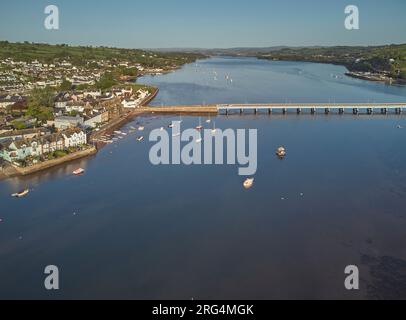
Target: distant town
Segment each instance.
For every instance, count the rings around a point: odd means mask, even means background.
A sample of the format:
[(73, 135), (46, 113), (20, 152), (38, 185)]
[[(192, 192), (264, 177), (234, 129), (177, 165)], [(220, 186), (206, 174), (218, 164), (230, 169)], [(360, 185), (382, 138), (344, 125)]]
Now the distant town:
[(201, 56), (196, 54), (161, 54), (137, 50), (42, 45), (38, 44), (11, 44), (7, 42), (0, 42), (0, 159), (3, 177), (32, 172), (49, 167), (49, 163), (59, 164), (72, 159), (94, 153), (93, 136), (110, 128), (132, 114), (139, 108), (149, 102), (156, 93), (158, 89), (135, 84), (137, 77), (144, 75), (157, 75), (175, 70), (184, 64), (194, 61)]

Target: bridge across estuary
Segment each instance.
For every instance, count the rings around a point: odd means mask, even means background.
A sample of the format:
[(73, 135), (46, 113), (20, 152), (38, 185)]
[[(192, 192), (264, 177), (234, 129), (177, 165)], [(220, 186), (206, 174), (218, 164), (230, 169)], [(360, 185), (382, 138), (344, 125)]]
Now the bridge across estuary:
[(237, 112), (241, 114), (250, 113), (257, 114), (261, 112), (266, 112), (270, 114), (277, 113), (287, 114), (292, 112), (297, 114), (308, 113), (313, 114), (320, 113), (329, 114), (334, 112), (340, 114), (350, 113), (355, 114), (363, 113), (372, 115), (376, 113), (383, 114), (387, 114), (391, 113), (396, 114), (402, 114), (406, 109), (406, 103), (373, 103), (349, 104), (351, 103), (341, 104), (332, 103), (324, 104), (313, 104), (307, 103), (305, 104), (224, 104), (200, 106), (195, 105), (191, 106), (177, 106), (155, 107), (147, 107), (141, 108), (147, 112), (169, 114), (226, 114), (226, 115)]

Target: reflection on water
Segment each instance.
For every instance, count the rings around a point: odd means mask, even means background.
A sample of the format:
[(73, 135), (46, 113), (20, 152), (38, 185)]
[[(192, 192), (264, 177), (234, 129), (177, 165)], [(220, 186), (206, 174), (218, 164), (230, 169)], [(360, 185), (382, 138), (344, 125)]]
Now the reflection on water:
[[(131, 134), (104, 148), (95, 157), (84, 159), (32, 176), (0, 182), (0, 298), (54, 298), (219, 299), (326, 298), (356, 299), (375, 298), (405, 298), (404, 286), (406, 253), (403, 246), (406, 227), (406, 152), (404, 147), (406, 136), (406, 120), (405, 116), (304, 115), (243, 115), (218, 116), (212, 119), (218, 129), (258, 128), (258, 170), (253, 188), (245, 191), (235, 166), (152, 166), (149, 161), (149, 151), (152, 145), (147, 139), (140, 143), (136, 139), (141, 133)], [(406, 99), (404, 89), (344, 78), (335, 80), (330, 73), (339, 74), (341, 67), (291, 63), (271, 63), (263, 61), (217, 58), (188, 66), (176, 73), (142, 80), (161, 84), (161, 90), (156, 104), (199, 104), (203, 98), (210, 102), (241, 100), (245, 96), (251, 101), (276, 99), (279, 92), (295, 99), (301, 96), (327, 100), (334, 93), (348, 90), (350, 96), (363, 100), (368, 96), (387, 101)], [(61, 268), (61, 289), (57, 294), (43, 291), (43, 269), (51, 263)], [(164, 127), (180, 117), (139, 118), (122, 129), (126, 133), (132, 126), (145, 125), (143, 136), (148, 137), (151, 130)], [(361, 273), (361, 291), (349, 292), (344, 289), (344, 268), (351, 264), (359, 266)], [(27, 186), (35, 189), (24, 199), (12, 199), (9, 194)], [(199, 121), (197, 117), (183, 117), (182, 128), (195, 128)], [(289, 152), (283, 162), (276, 157), (275, 151), (282, 144)], [(86, 175), (73, 177), (71, 172), (78, 167), (86, 168)], [(227, 84), (225, 74), (233, 78), (233, 85)], [(196, 68), (204, 69), (208, 77), (196, 72)], [(176, 83), (191, 83), (187, 90)], [(213, 68), (217, 73), (217, 82), (213, 75)]]
[(23, 176), (10, 178), (1, 183), (7, 184), (10, 190), (18, 191), (27, 188), (34, 189), (38, 186), (45, 182), (52, 180), (64, 178), (69, 176), (73, 176), (73, 171), (79, 168), (82, 168), (86, 170), (88, 163), (93, 160), (96, 156), (92, 156), (85, 158), (76, 160), (50, 169), (27, 176)]

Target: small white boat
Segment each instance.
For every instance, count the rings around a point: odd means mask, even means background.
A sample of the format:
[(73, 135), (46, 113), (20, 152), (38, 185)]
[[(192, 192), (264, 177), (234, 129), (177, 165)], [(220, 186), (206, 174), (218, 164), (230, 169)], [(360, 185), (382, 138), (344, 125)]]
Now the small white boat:
[(180, 136), (180, 133), (176, 133), (171, 136), (176, 137)]
[(201, 118), (199, 118), (199, 124), (196, 128), (196, 130), (200, 131), (203, 130), (203, 127), (201, 123)]
[(127, 133), (123, 133), (122, 131), (121, 135), (123, 136), (127, 136)]
[(243, 184), (243, 185), (245, 189), (249, 189), (253, 187), (254, 182), (254, 178), (252, 178), (245, 180), (245, 182)]
[(74, 175), (80, 175), (84, 174), (85, 170), (82, 168), (80, 168), (74, 171), (73, 172)]
[(279, 147), (276, 152), (277, 156), (282, 159), (283, 158), (286, 156), (286, 149), (283, 147)]
[(139, 138), (138, 136), (137, 141), (140, 142), (144, 140), (144, 137), (142, 136), (140, 137)]
[(160, 131), (164, 131), (164, 127), (162, 127), (161, 126)]
[(197, 143), (201, 143), (202, 142), (202, 138), (200, 138), (195, 141)]
[(211, 131), (212, 134), (215, 135), (217, 131), (215, 123), (213, 125), (213, 129)]
[(120, 131), (114, 131), (115, 134), (122, 134), (122, 132)]
[(140, 131), (144, 131), (145, 129), (145, 127), (141, 126), (137, 129)]
[(12, 197), (21, 198), (22, 198), (28, 195), (30, 191), (28, 190), (30, 189), (26, 189), (22, 191), (17, 193), (12, 194)]
[(168, 128), (173, 128), (174, 126), (175, 125), (172, 124), (168, 125)]

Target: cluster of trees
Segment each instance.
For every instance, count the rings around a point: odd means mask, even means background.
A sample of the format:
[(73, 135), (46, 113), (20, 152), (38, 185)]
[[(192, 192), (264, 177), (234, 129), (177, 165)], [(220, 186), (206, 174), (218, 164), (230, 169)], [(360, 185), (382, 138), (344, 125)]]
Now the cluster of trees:
[(45, 122), (53, 119), (53, 110), (55, 99), (55, 92), (51, 87), (47, 87), (43, 89), (35, 89), (32, 91), (28, 101), (28, 110), (26, 114), (27, 116), (31, 116), (37, 118), (39, 122)]
[[(163, 67), (167, 65), (182, 65), (185, 63), (192, 62), (204, 56), (196, 53), (157, 53), (134, 49), (124, 49), (104, 47), (80, 46), (71, 46), (64, 44), (60, 45), (38, 44), (26, 42), (22, 43), (12, 43), (5, 41), (0, 41), (0, 59), (14, 57), (12, 59), (30, 62), (35, 59), (45, 63), (51, 63), (57, 60), (68, 60), (75, 65), (80, 66), (87, 65), (88, 62), (104, 60), (115, 61), (127, 61), (135, 63), (140, 63), (146, 66), (155, 67)], [(98, 67), (95, 63), (92, 67)]]
[(118, 83), (113, 74), (114, 73), (108, 72), (107, 71), (95, 85), (96, 88), (101, 90), (104, 91), (109, 89)]
[(257, 54), (260, 58), (281, 60), (302, 61), (329, 63), (344, 65), (351, 71), (380, 72), (384, 71), (391, 73), (392, 77), (397, 78), (406, 79), (406, 45), (390, 45), (388, 46), (362, 47), (348, 47), (346, 46), (334, 47), (283, 48), (278, 50)]

